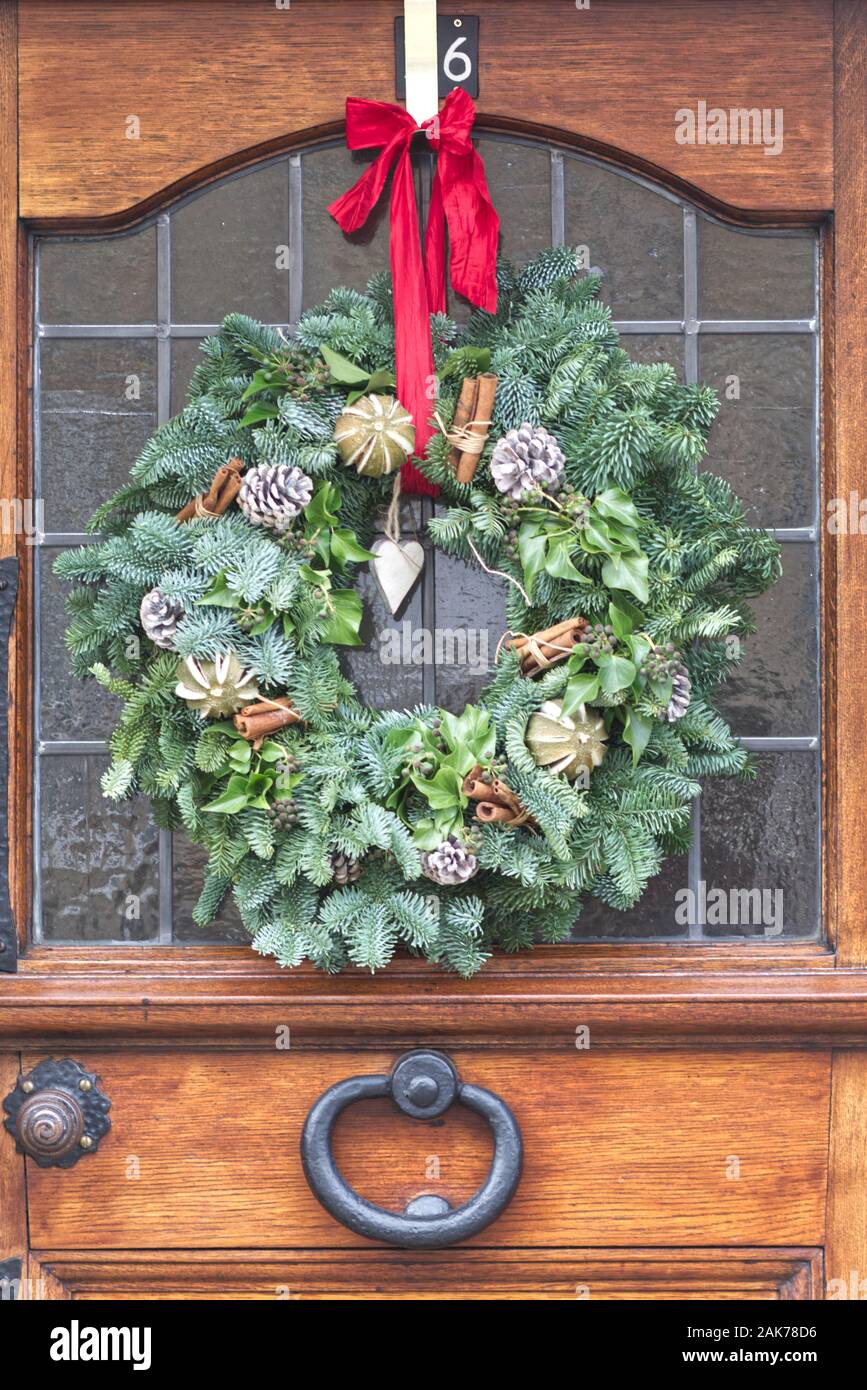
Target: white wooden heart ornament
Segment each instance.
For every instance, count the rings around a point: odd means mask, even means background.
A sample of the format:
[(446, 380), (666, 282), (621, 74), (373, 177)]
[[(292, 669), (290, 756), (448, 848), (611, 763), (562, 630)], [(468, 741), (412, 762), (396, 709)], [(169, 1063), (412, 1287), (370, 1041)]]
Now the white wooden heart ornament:
[(417, 541), (398, 542), (386, 536), (374, 541), (370, 547), (376, 557), (371, 563), (371, 569), (374, 579), (391, 614), (395, 614), (410, 593), (420, 577), (424, 567), (424, 553), (422, 545)]

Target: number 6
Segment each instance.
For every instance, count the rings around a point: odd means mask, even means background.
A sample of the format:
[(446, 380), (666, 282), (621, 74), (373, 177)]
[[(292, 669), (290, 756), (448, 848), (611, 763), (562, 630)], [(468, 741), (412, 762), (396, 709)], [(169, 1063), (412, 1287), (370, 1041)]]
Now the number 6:
[[(450, 46), (445, 55), (443, 63), (443, 71), (448, 80), (457, 83), (467, 80), (472, 72), (472, 64), (468, 55), (458, 51), (461, 45), (466, 42), (466, 36), (459, 36)], [(462, 70), (457, 70), (462, 64)]]

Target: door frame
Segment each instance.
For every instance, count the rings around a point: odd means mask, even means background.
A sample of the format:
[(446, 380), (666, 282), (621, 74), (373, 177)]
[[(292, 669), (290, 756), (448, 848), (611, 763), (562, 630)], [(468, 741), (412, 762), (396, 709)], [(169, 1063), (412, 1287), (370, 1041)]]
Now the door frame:
[[(18, 975), (0, 977), (0, 1048), (100, 1045), (272, 1047), (275, 1027), (289, 1023), (300, 1046), (319, 1047), (326, 1039), (353, 1050), (444, 1039), (572, 1045), (576, 1025), (589, 1025), (600, 1045), (661, 1048), (678, 1044), (833, 1048), (831, 1174), (829, 1196), (829, 1273), (867, 1266), (867, 1044), (867, 824), (859, 767), (867, 651), (867, 547), (854, 537), (832, 538), (821, 528), (825, 646), (823, 694), (824, 942), (772, 946), (615, 944), (548, 947), (531, 958), (497, 956), (474, 981), (450, 980), (420, 961), (398, 961), (374, 980), (323, 977), (307, 967), (289, 974), (242, 947), (28, 948), (32, 739), (30, 630), (32, 550), (21, 537), (3, 537), (0, 555), (19, 554), (18, 614), (9, 654), (9, 882), (22, 953)], [(563, 115), (570, 128), (535, 127), (497, 114), (480, 118), (483, 126), (538, 136), (642, 172), (737, 225), (790, 225), (823, 219), (821, 397), (823, 498), (860, 493), (863, 469), (859, 432), (867, 411), (867, 272), (861, 252), (867, 241), (867, 6), (850, 0), (798, 0), (799, 13), (833, 11), (833, 206), (787, 213), (773, 207), (741, 209), (676, 170), (581, 134), (578, 115)], [(132, 224), (162, 204), (233, 170), (343, 128), (326, 120), (211, 162), (125, 209), (79, 216), (18, 216), (18, 121), (19, 17), (33, 24), (28, 0), (0, 0), (0, 192), (0, 339), (0, 400), (15, 405), (0, 412), (0, 497), (29, 497), (31, 297), (29, 238), (33, 230), (103, 231)], [(505, 9), (503, 0), (480, 0), (483, 12)], [(805, 185), (822, 182), (805, 170)]]

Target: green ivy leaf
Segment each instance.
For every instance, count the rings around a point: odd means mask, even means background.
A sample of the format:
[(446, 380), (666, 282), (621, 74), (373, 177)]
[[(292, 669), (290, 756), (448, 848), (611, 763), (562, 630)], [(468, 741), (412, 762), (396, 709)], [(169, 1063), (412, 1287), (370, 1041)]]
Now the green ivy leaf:
[(653, 721), (646, 716), (640, 714), (631, 706), (627, 711), (625, 726), (623, 732), (623, 739), (632, 750), (632, 756), (633, 766), (637, 765), (646, 747), (652, 733)]
[(468, 749), (475, 761), (482, 762), (490, 760), (494, 755), (496, 744), (496, 732), (489, 712), (479, 706), (467, 705), (459, 717), (445, 710), (440, 713), (442, 735), (447, 745), (453, 752), (459, 749)]
[(611, 599), (608, 611), (610, 623), (616, 636), (622, 640), (630, 636), (636, 626), (644, 622), (644, 616), (640, 610), (621, 594)]
[(196, 601), (199, 605), (224, 607), (231, 609), (239, 609), (241, 602), (240, 597), (232, 591), (229, 587), (225, 571), (219, 571), (215, 576), (211, 584), (203, 596)]
[(304, 510), (305, 521), (310, 528), (335, 526), (339, 520), (339, 511), (342, 499), (339, 487), (327, 479), (320, 479), (315, 486), (313, 496)]
[(323, 636), (323, 641), (337, 645), (358, 646), (363, 645), (359, 635), (360, 626), (363, 614), (363, 608), (360, 596), (353, 590), (337, 590), (330, 593), (331, 612)]
[(570, 557), (570, 551), (574, 542), (570, 536), (560, 536), (551, 540), (547, 548), (544, 567), (546, 572), (555, 578), (579, 583), (586, 586), (592, 582), (576, 568)]
[(267, 763), (275, 763), (286, 757), (286, 749), (272, 740), (266, 740), (259, 751), (258, 755), (261, 761)]
[(269, 370), (265, 368), (260, 368), (254, 374), (249, 384), (243, 393), (240, 399), (244, 401), (257, 394), (272, 387), (273, 383), (273, 373)]
[(432, 818), (423, 818), (416, 823), (413, 829), (413, 841), (418, 848), (424, 851), (431, 851), (437, 848), (442, 841), (443, 837), (438, 826)]
[(347, 528), (339, 527), (332, 530), (330, 549), (332, 560), (342, 572), (347, 563), (368, 561), (376, 558), (375, 553), (365, 548), (360, 544), (352, 531)]
[(523, 523), (519, 529), (518, 538), (519, 555), (522, 567), (524, 582), (528, 593), (532, 594), (533, 583), (537, 575), (543, 571), (545, 567), (548, 536), (537, 521)]
[(623, 657), (612, 655), (604, 655), (598, 659), (601, 688), (606, 694), (614, 694), (630, 686), (637, 675), (637, 670), (633, 662)]
[(425, 798), (433, 810), (451, 810), (462, 805), (463, 800), (462, 787), (462, 777), (454, 767), (441, 765), (432, 777), (426, 778), (417, 773), (412, 773), (410, 781)]
[(648, 571), (648, 559), (644, 554), (636, 555), (630, 553), (611, 557), (603, 564), (602, 575), (603, 582), (611, 589), (621, 589), (633, 594), (641, 602), (647, 602), (649, 594), (647, 581)]
[(599, 674), (595, 671), (572, 675), (565, 688), (562, 705), (562, 715), (571, 716), (581, 705), (591, 701), (598, 696), (600, 689), (600, 681)]
[(352, 386), (360, 386), (366, 384), (369, 379), (369, 374), (362, 368), (343, 355), (323, 343), (320, 347), (321, 355), (330, 369), (333, 381)]
[(226, 788), (220, 796), (210, 803), (204, 806), (203, 810), (223, 814), (234, 814), (245, 808), (248, 804), (247, 778), (239, 773), (230, 777)]
[(248, 427), (260, 423), (265, 420), (278, 417), (279, 412), (276, 406), (261, 403), (253, 406), (245, 413), (240, 422), (240, 427)]
[(380, 368), (370, 374), (346, 357), (324, 344), (320, 348), (320, 352), (331, 372), (332, 379), (335, 383), (351, 387), (347, 397), (347, 403), (351, 404), (362, 396), (371, 392), (395, 389), (394, 374), (388, 368)]
[(628, 527), (637, 528), (639, 524), (639, 516), (630, 496), (618, 488), (614, 487), (597, 494), (594, 500), (594, 504), (600, 515), (619, 522)]
[(608, 528), (604, 521), (589, 519), (580, 532), (580, 544), (589, 553), (594, 554), (599, 553), (610, 554), (612, 550), (611, 539)]
[(607, 521), (606, 525), (611, 543), (609, 548), (613, 554), (620, 550), (642, 553), (638, 535), (634, 529), (622, 526), (617, 522)]

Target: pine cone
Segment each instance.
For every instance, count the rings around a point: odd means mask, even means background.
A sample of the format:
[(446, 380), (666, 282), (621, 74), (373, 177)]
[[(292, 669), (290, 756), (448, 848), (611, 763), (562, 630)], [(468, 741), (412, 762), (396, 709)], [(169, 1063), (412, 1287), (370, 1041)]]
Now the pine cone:
[(180, 601), (165, 597), (157, 587), (145, 594), (140, 607), (140, 619), (144, 632), (157, 647), (171, 650), (178, 623), (184, 614), (184, 608)]
[(672, 695), (666, 710), (665, 718), (669, 722), (674, 722), (683, 717), (689, 706), (691, 698), (691, 680), (684, 666), (680, 671), (673, 675)]
[(477, 857), (463, 844), (454, 835), (450, 835), (436, 850), (422, 854), (421, 859), (423, 874), (434, 882), (442, 886), (456, 885), (466, 882), (476, 874), (479, 866)]
[(491, 473), (497, 489), (518, 501), (541, 489), (557, 489), (560, 485), (566, 460), (555, 438), (542, 427), (523, 422), (517, 429), (511, 430), (496, 443), (491, 459)]
[(297, 826), (299, 819), (296, 804), (292, 798), (275, 799), (266, 814), (275, 822), (278, 829), (283, 830), (288, 830)]
[(672, 692), (666, 709), (658, 716), (669, 722), (675, 722), (683, 717), (690, 703), (691, 695), (691, 681), (681, 653), (671, 642), (664, 646), (654, 645), (642, 661), (641, 672), (650, 681), (663, 681), (671, 677), (672, 683)]
[(279, 533), (287, 532), (294, 520), (310, 501), (313, 493), (313, 482), (298, 466), (261, 464), (249, 470), (244, 476), (237, 502), (250, 523), (263, 526)]
[(333, 876), (333, 880), (339, 887), (357, 881), (361, 874), (361, 865), (359, 861), (335, 849), (330, 856)]

